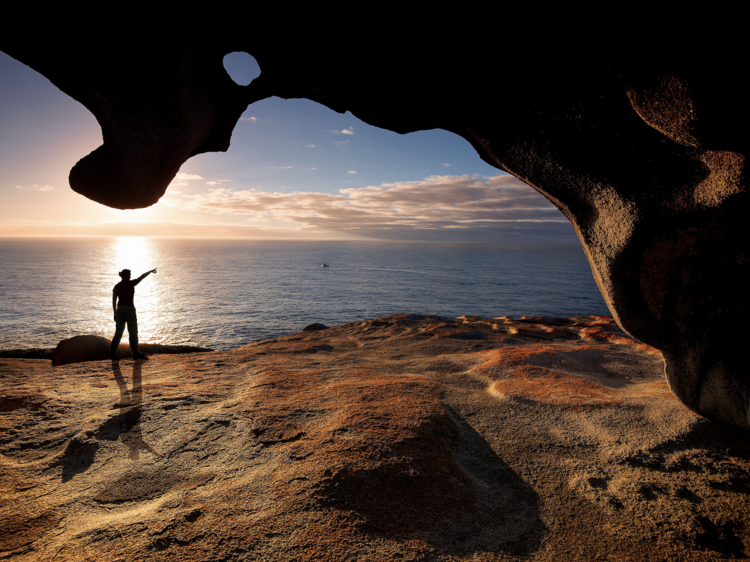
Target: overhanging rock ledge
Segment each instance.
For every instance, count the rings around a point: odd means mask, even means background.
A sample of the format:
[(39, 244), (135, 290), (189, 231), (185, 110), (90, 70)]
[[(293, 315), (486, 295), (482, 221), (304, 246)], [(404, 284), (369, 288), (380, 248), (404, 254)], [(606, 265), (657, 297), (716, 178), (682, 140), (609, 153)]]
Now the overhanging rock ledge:
[[(141, 208), (159, 200), (184, 161), (201, 152), (227, 150), (233, 129), (248, 104), (271, 96), (311, 99), (340, 112), (349, 111), (367, 123), (401, 133), (440, 127), (466, 138), (485, 161), (526, 181), (553, 202), (573, 224), (603, 295), (619, 324), (632, 335), (663, 352), (669, 386), (688, 407), (713, 420), (749, 428), (750, 361), (743, 345), (746, 339), (750, 280), (747, 173), (748, 87), (744, 73), (745, 30), (718, 14), (657, 14), (590, 12), (503, 7), (503, 24), (485, 22), (475, 12), (445, 19), (395, 20), (390, 14), (357, 20), (357, 39), (343, 40), (339, 26), (312, 24), (327, 19), (327, 13), (296, 14), (305, 25), (289, 26), (287, 14), (265, 12), (262, 24), (251, 10), (221, 16), (210, 11), (204, 16), (217, 23), (197, 35), (172, 24), (138, 41), (132, 25), (106, 22), (97, 27), (73, 16), (43, 40), (28, 41), (32, 23), (22, 24), (0, 38), (0, 49), (40, 72), (91, 111), (102, 126), (103, 145), (79, 161), (69, 174), (73, 190), (113, 208)], [(221, 66), (224, 54), (245, 50), (257, 59), (263, 74), (246, 87), (236, 85)]]

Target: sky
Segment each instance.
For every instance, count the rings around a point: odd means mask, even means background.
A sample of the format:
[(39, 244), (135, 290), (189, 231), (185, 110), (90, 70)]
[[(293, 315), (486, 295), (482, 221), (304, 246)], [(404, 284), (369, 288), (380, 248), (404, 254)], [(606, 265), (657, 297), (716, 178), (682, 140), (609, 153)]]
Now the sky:
[[(250, 104), (235, 128), (229, 152), (197, 155), (186, 162), (160, 202), (146, 210), (115, 210), (86, 199), (69, 189), (67, 178), (72, 165), (101, 144), (101, 130), (90, 112), (33, 70), (0, 51), (0, 236), (117, 236), (121, 235), (224, 238), (331, 240), (383, 240), (510, 243), (577, 243), (571, 224), (545, 198), (519, 180), (483, 162), (466, 140), (443, 130), (424, 131), (403, 135), (369, 126), (348, 113), (342, 115), (312, 101), (273, 98)], [(224, 66), (236, 83), (247, 84), (261, 72), (253, 58), (242, 52), (227, 55)]]

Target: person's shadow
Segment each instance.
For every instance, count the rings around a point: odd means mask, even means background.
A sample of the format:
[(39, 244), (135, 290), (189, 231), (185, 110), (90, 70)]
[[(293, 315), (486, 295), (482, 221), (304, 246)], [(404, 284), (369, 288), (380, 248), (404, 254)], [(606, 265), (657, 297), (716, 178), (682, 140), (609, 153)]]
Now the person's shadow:
[(118, 417), (119, 427), (119, 437), (128, 448), (128, 458), (132, 460), (139, 460), (140, 451), (146, 451), (158, 457), (162, 456), (143, 440), (140, 421), (142, 410), (143, 397), (142, 384), (142, 367), (143, 361), (138, 360), (133, 363), (132, 384), (133, 389), (129, 390), (120, 369), (119, 361), (112, 361), (112, 370), (120, 391), (120, 401), (118, 405), (120, 412)]

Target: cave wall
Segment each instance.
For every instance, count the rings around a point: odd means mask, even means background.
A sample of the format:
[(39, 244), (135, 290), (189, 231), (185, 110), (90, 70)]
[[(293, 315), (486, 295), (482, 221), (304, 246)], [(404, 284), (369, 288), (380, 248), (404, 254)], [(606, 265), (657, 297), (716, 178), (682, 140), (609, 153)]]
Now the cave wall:
[[(405, 19), (390, 13), (354, 20), (346, 33), (323, 12), (295, 13), (292, 23), (282, 8), (258, 21), (252, 12), (222, 16), (209, 9), (201, 33), (156, 26), (147, 30), (131, 24), (84, 25), (73, 18), (56, 33), (34, 42), (19, 32), (0, 36), (0, 49), (38, 71), (94, 113), (103, 131), (103, 145), (81, 159), (70, 172), (71, 189), (115, 209), (140, 208), (156, 203), (185, 160), (202, 152), (228, 150), (233, 129), (248, 104), (271, 96), (311, 99), (339, 112), (349, 111), (369, 124), (402, 133), (435, 128), (449, 130), (469, 141), (483, 160), (524, 180), (553, 202), (573, 224), (609, 308), (625, 331), (664, 352), (667, 379), (676, 395), (692, 410), (721, 422), (749, 428), (750, 363), (742, 348), (746, 333), (750, 266), (746, 157), (748, 120), (739, 19), (716, 14), (548, 10), (505, 6), (501, 21), (491, 21), (476, 12)], [(257, 58), (262, 74), (248, 86), (237, 86), (224, 71), (222, 58), (232, 51), (245, 51)]]

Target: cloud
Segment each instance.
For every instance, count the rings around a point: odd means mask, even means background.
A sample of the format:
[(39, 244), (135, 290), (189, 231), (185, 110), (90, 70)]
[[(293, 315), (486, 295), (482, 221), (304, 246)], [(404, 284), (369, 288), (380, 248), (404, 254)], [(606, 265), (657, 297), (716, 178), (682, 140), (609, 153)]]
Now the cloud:
[(441, 166), (446, 167), (450, 167), (453, 165), (449, 163), (442, 163)]
[(234, 180), (228, 179), (221, 179), (217, 180), (213, 180), (205, 182), (205, 185), (214, 186), (223, 184), (224, 183), (231, 182)]
[(313, 144), (308, 144), (310, 145), (306, 145), (306, 148), (317, 148), (317, 145)]
[(257, 122), (258, 120), (256, 117), (252, 116), (248, 117), (241, 117), (240, 120), (244, 121)]
[(301, 192), (273, 193), (251, 190), (237, 191), (221, 187), (208, 193), (189, 196), (167, 202), (171, 206), (218, 215), (245, 215), (264, 220), (294, 222), (314, 232), (335, 230), (375, 237), (396, 233), (406, 240), (415, 232), (438, 231), (455, 233), (464, 230), (474, 232), (501, 227), (507, 231), (529, 232), (535, 229), (547, 232), (562, 232), (567, 236), (573, 233), (569, 223), (553, 205), (530, 187), (514, 177), (504, 174), (491, 177), (463, 176), (432, 176), (420, 181), (388, 183), (377, 186), (341, 189), (338, 194)]
[(191, 174), (179, 172), (172, 181), (167, 188), (182, 187), (187, 186), (189, 181), (196, 180), (200, 180), (204, 178), (199, 175), (195, 174)]
[(33, 184), (29, 187), (18, 185), (14, 186), (15, 189), (24, 190), (34, 190), (38, 191), (47, 192), (55, 190), (54, 186), (46, 185)]
[(293, 166), (270, 166), (270, 168), (275, 169), (293, 169)]
[(351, 126), (342, 130), (333, 130), (335, 129), (324, 130), (324, 132), (329, 132), (335, 134), (354, 135), (354, 128), (355, 127)]
[(343, 145), (350, 144), (351, 141), (347, 140), (343, 140), (345, 141), (334, 141), (333, 145), (339, 146)]
[(355, 174), (356, 176), (357, 172), (352, 170), (348, 170), (347, 173), (348, 174)]

